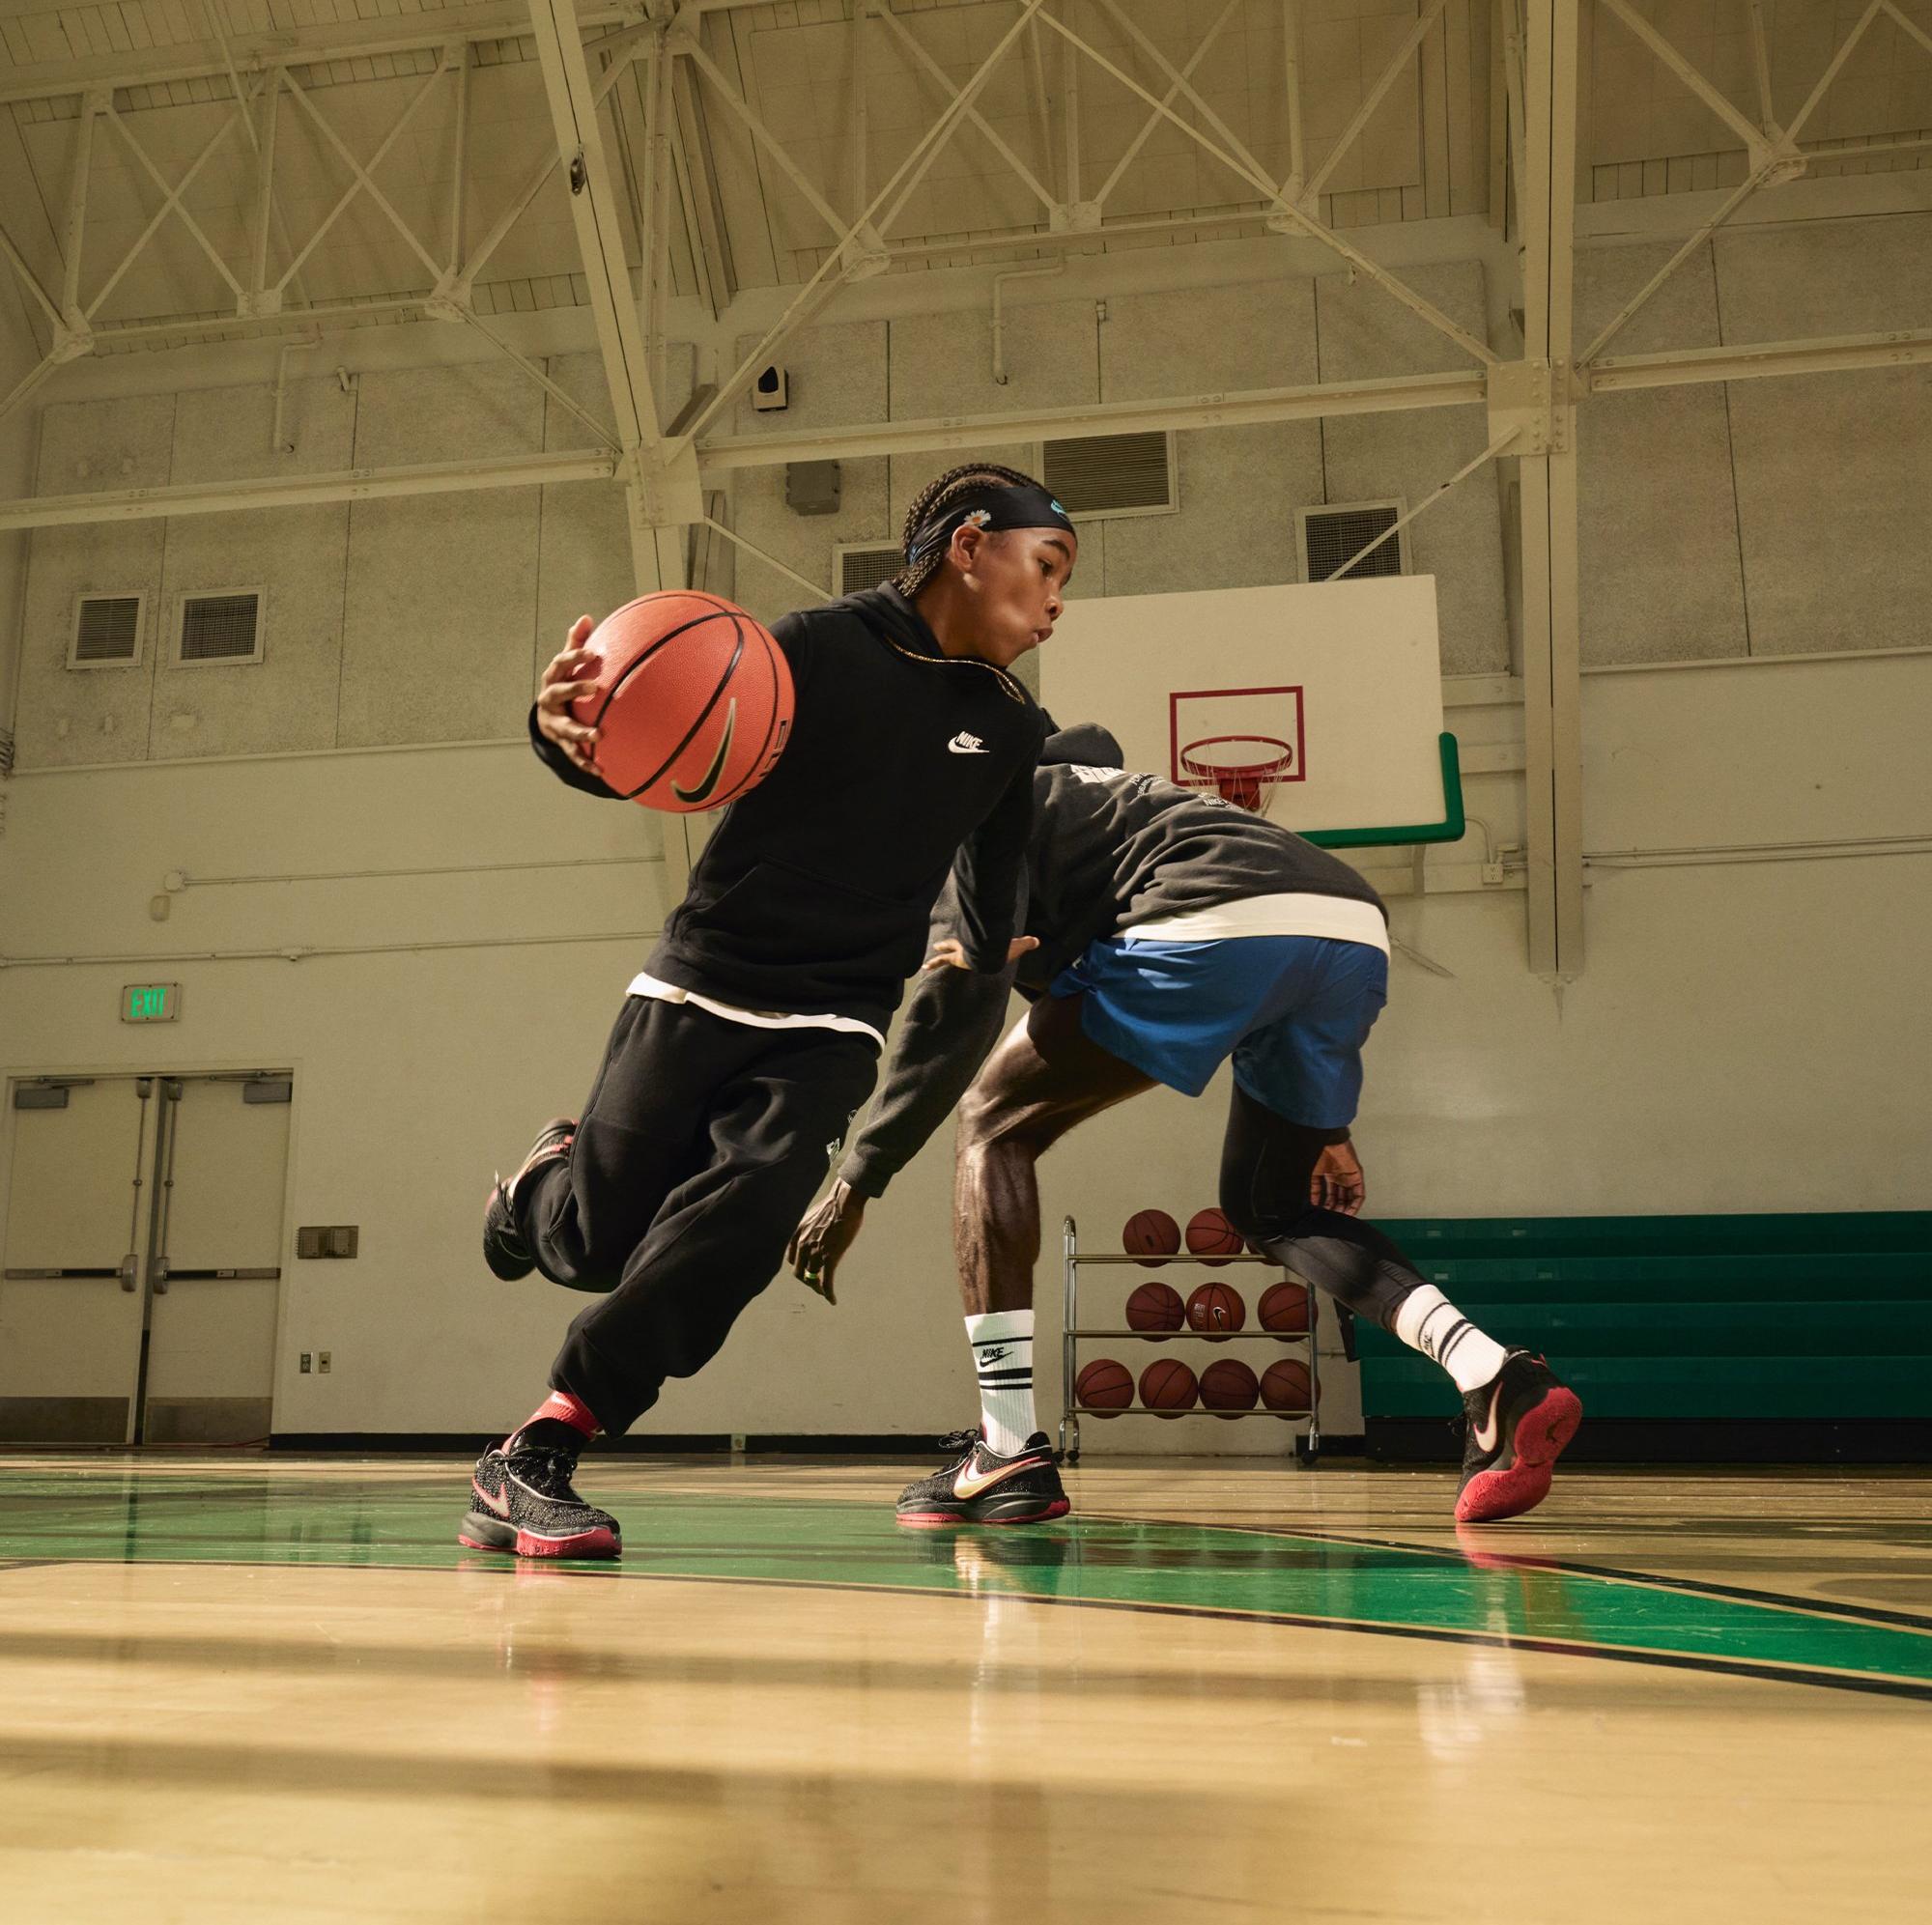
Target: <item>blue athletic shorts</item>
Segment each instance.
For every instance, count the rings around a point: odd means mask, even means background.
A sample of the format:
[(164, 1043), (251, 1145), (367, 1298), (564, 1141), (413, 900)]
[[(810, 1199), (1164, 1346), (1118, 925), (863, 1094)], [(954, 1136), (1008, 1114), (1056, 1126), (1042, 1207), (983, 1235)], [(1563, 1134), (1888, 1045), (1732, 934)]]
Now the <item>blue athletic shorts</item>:
[(1372, 945), (1309, 936), (1256, 936), (1194, 942), (1136, 941), (1129, 936), (1096, 941), (1049, 986), (1053, 997), (1083, 996), (1082, 1030), (1093, 1041), (1151, 1078), (1191, 1096), (1201, 1094), (1222, 1062), (1232, 1057), (1235, 1080), (1249, 1095), (1285, 1119), (1317, 1128), (1343, 1128), (1355, 1118), (1362, 1082), (1361, 1049), (1386, 1000), (1387, 956)]

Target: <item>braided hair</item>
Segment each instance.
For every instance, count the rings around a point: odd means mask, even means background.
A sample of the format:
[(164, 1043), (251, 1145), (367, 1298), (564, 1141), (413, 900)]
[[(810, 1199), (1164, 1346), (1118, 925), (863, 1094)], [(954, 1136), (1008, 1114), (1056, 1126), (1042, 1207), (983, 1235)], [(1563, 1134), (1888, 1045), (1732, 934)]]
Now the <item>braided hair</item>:
[[(1040, 487), (1035, 478), (1013, 468), (993, 464), (978, 463), (957, 467), (939, 475), (921, 492), (909, 509), (902, 531), (901, 552), (909, 555), (916, 535), (948, 502), (970, 486), (992, 485)], [(892, 584), (910, 600), (916, 599), (937, 575), (946, 558), (947, 547), (941, 546), (915, 561), (909, 559), (892, 579)]]

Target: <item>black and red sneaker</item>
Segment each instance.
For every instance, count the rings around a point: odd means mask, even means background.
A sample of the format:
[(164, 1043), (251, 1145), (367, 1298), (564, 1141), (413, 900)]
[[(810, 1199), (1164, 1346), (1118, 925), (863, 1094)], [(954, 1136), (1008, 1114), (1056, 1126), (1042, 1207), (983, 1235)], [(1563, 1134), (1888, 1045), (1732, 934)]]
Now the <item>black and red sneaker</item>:
[(495, 1276), (504, 1281), (516, 1281), (529, 1274), (535, 1266), (534, 1257), (518, 1228), (514, 1207), (518, 1188), (535, 1169), (570, 1152), (576, 1126), (574, 1118), (558, 1118), (547, 1122), (519, 1169), (507, 1179), (498, 1175), (487, 1199), (483, 1239), (484, 1260)]
[(977, 1430), (942, 1439), (943, 1448), (962, 1448), (965, 1454), (945, 1470), (908, 1486), (896, 1502), (897, 1522), (923, 1529), (970, 1524), (1020, 1524), (1039, 1522), (1065, 1515), (1070, 1508), (1046, 1435), (1035, 1432), (1020, 1452), (1007, 1458), (993, 1452)]
[(459, 1542), (471, 1548), (501, 1551), (527, 1558), (614, 1559), (620, 1555), (620, 1526), (612, 1515), (584, 1503), (571, 1486), (577, 1458), (565, 1450), (526, 1447), (514, 1435), (503, 1445), (484, 1452), (472, 1474), (472, 1504), (458, 1532)]
[(1496, 1521), (1525, 1513), (1541, 1502), (1549, 1490), (1553, 1466), (1580, 1425), (1583, 1408), (1577, 1395), (1556, 1377), (1543, 1358), (1522, 1349), (1511, 1349), (1496, 1376), (1488, 1384), (1464, 1395), (1466, 1436), (1463, 1477), (1455, 1513), (1458, 1522)]

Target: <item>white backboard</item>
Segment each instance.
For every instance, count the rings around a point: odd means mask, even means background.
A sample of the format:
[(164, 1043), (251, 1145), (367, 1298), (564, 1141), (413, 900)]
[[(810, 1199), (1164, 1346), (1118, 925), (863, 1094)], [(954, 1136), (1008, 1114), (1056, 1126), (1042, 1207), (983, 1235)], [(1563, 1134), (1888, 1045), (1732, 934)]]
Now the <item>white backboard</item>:
[(1439, 748), (1443, 713), (1435, 578), (1416, 576), (1073, 601), (1040, 654), (1042, 701), (1060, 726), (1096, 721), (1120, 739), (1126, 766), (1224, 794), (1238, 785), (1226, 772), (1250, 768), (1249, 800), (1257, 789), (1266, 816), (1295, 830), (1357, 830), (1437, 822), (1445, 813)]

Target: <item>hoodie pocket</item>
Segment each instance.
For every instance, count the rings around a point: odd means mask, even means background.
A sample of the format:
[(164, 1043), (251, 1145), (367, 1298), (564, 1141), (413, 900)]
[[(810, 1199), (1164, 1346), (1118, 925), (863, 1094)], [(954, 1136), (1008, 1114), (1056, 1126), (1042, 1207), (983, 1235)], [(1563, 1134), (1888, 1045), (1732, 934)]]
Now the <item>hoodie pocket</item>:
[(923, 959), (926, 907), (868, 891), (769, 858), (755, 863), (708, 908), (691, 915), (682, 933), (685, 939), (760, 967), (823, 974), (907, 977)]

